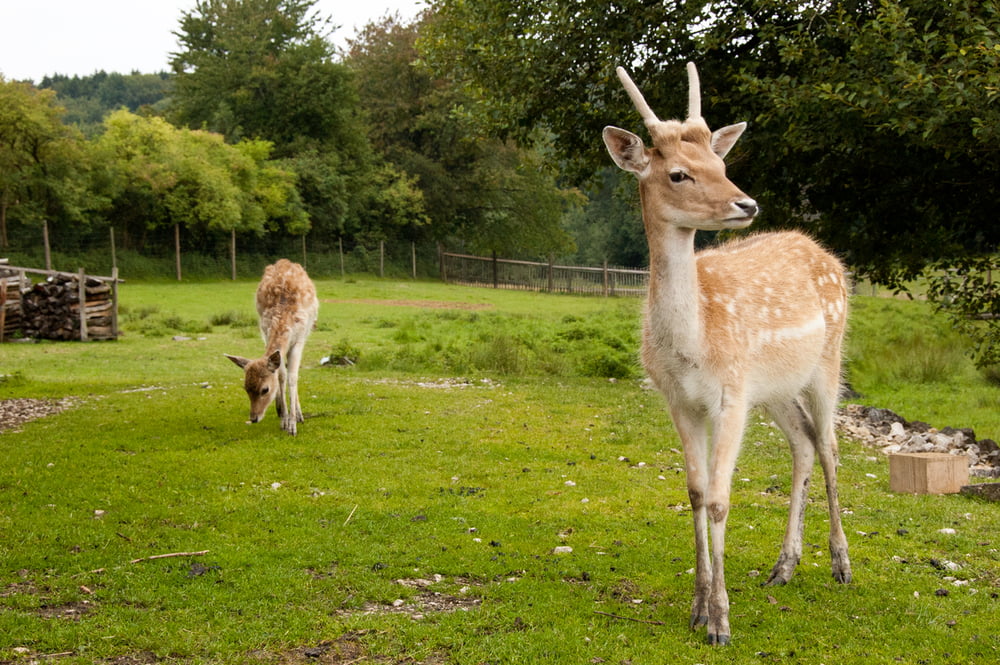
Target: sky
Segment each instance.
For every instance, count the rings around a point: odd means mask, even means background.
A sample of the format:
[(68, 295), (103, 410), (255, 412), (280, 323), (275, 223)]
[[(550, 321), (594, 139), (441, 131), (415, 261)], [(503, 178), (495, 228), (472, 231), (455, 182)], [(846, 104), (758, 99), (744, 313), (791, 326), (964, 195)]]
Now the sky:
[[(0, 0), (0, 73), (8, 80), (30, 80), (37, 83), (46, 75), (58, 74), (86, 76), (101, 70), (126, 74), (136, 71), (150, 73), (169, 70), (169, 53), (177, 50), (176, 32), (182, 13), (194, 8), (195, 0)], [(425, 5), (424, 0), (317, 0), (315, 8), (321, 16), (331, 16), (335, 24), (343, 26), (333, 34), (333, 41), (340, 46), (358, 30), (371, 21), (396, 13), (404, 20), (414, 18)]]

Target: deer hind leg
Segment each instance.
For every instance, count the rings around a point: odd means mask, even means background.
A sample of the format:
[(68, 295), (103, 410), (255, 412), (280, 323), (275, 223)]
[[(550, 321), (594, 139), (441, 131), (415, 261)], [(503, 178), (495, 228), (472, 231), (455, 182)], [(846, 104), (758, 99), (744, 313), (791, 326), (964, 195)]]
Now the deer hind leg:
[[(817, 433), (817, 454), (825, 477), (830, 523), (830, 533), (829, 542), (833, 577), (840, 583), (851, 583), (852, 575), (848, 552), (848, 545), (842, 524), (837, 479), (838, 453), (838, 445), (835, 432), (834, 416), (840, 388), (839, 372), (830, 372), (829, 376), (825, 377), (823, 386), (812, 394), (809, 403)], [(835, 366), (839, 368), (839, 357)]]
[(681, 439), (685, 458), (687, 487), (693, 515), (696, 557), (695, 587), (689, 626), (693, 629), (709, 623), (709, 601), (712, 583), (712, 571), (709, 550), (707, 505), (708, 483), (708, 454), (706, 424), (701, 417), (688, 415), (684, 410), (671, 407), (672, 419)]
[(795, 400), (768, 406), (767, 411), (786, 435), (792, 452), (793, 468), (788, 522), (780, 554), (765, 585), (784, 585), (790, 580), (801, 558), (806, 506), (808, 502), (808, 494), (814, 458), (816, 436), (813, 422), (799, 400)]

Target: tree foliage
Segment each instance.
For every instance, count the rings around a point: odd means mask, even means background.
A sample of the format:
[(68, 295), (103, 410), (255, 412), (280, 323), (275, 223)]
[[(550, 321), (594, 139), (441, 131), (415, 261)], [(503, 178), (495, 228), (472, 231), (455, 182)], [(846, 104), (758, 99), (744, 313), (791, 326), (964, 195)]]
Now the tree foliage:
[(224, 143), (222, 136), (200, 130), (178, 129), (160, 118), (140, 117), (123, 109), (109, 115), (105, 121), (106, 129), (98, 141), (98, 147), (114, 167), (109, 215), (121, 225), (125, 246), (141, 246), (144, 232), (158, 227), (181, 225), (192, 237), (200, 238), (211, 232), (241, 231), (261, 234), (272, 224), (283, 221), (295, 232), (301, 232), (308, 222), (294, 187), (294, 176), (269, 160), (270, 144), (260, 141), (247, 141), (234, 146)]
[(931, 0), (723, 0), (715, 2), (649, 3), (641, 0), (561, 2), (557, 0), (439, 0), (433, 4), (440, 16), (421, 40), (428, 63), (461, 81), (477, 102), (473, 115), (500, 133), (521, 135), (540, 124), (552, 131), (562, 156), (584, 176), (606, 162), (599, 136), (604, 124), (638, 125), (638, 117), (614, 76), (614, 65), (626, 65), (661, 118), (683, 114), (686, 85), (682, 64), (689, 59), (700, 64), (705, 115), (714, 127), (747, 118), (752, 127), (731, 157), (732, 177), (764, 204), (763, 226), (805, 226), (847, 257), (855, 271), (894, 286), (943, 256), (996, 250), (1000, 237), (988, 195), (1000, 169), (1000, 149), (996, 140), (1000, 17), (997, 0), (942, 2)]
[(948, 313), (955, 328), (973, 340), (972, 357), (979, 368), (994, 368), (995, 372), (1000, 370), (1000, 267), (1000, 259), (995, 256), (970, 256), (948, 261), (939, 265), (929, 280), (929, 297), (935, 301), (940, 309)]
[(286, 160), (286, 166), (297, 173), (300, 197), (316, 231), (329, 236), (348, 234), (383, 238), (403, 229), (422, 225), (425, 205), (411, 178), (385, 164), (369, 143), (350, 69), (332, 60), (333, 48), (326, 36), (330, 21), (315, 13), (315, 0), (199, 0), (193, 9), (183, 14), (178, 33), (181, 48), (171, 61), (175, 74), (174, 117), (186, 126), (207, 128), (222, 134), (230, 143), (246, 138), (265, 139), (274, 145), (275, 156)]
[(124, 108), (134, 112), (158, 113), (163, 111), (172, 86), (171, 77), (165, 72), (154, 74), (145, 74), (134, 72), (130, 74), (110, 73), (101, 71), (87, 77), (58, 75), (45, 76), (37, 86), (42, 89), (49, 89), (56, 92), (60, 103), (66, 109), (62, 119), (66, 124), (78, 126), (87, 137), (93, 137), (102, 130), (104, 117), (109, 112)]
[(85, 210), (92, 201), (87, 195), (88, 159), (84, 142), (78, 132), (62, 123), (63, 109), (56, 104), (55, 94), (50, 91), (41, 91), (26, 83), (5, 81), (0, 75), (0, 247), (5, 248), (9, 245), (8, 226), (14, 222), (24, 225), (37, 227), (49, 219), (81, 222), (85, 220)]
[(430, 234), (437, 240), (456, 239), (469, 250), (514, 255), (543, 256), (567, 251), (572, 245), (561, 223), (567, 210), (577, 199), (576, 193), (558, 187), (555, 169), (543, 159), (539, 150), (488, 136), (459, 111), (468, 101), (464, 91), (447, 78), (435, 76), (420, 60), (416, 45), (419, 34), (434, 17), (429, 15), (405, 26), (393, 17), (368, 25), (349, 46), (347, 63), (356, 76), (362, 104), (368, 113), (372, 142), (397, 168), (411, 175), (427, 204)]

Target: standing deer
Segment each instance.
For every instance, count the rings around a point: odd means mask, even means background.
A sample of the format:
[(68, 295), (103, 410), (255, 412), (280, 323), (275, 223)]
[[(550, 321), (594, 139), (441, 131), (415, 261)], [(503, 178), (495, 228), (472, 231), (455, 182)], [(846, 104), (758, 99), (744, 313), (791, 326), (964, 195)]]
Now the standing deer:
[[(297, 431), (297, 423), (304, 421), (298, 394), (298, 376), (304, 345), (317, 317), (318, 302), (314, 285), (301, 265), (282, 259), (266, 268), (256, 293), (256, 306), (259, 317), (259, 325), (266, 347), (263, 357), (253, 360), (237, 356), (225, 355), (245, 371), (244, 386), (250, 400), (250, 423), (256, 423), (262, 420), (271, 402), (277, 398), (276, 409), (283, 429), (293, 436)], [(286, 391), (290, 401), (286, 406)]]
[(693, 513), (696, 551), (696, 574), (690, 628), (706, 625), (709, 644), (730, 643), (729, 604), (724, 575), (725, 536), (732, 480), (749, 409), (762, 406), (788, 437), (794, 461), (788, 524), (780, 554), (766, 585), (788, 583), (801, 557), (805, 510), (814, 455), (818, 455), (826, 481), (830, 523), (830, 552), (834, 579), (844, 584), (852, 581), (847, 542), (841, 523), (837, 486), (837, 445), (834, 429), (834, 413), (839, 394), (841, 349), (847, 315), (846, 281), (841, 263), (804, 235), (794, 232), (761, 234), (696, 253), (694, 247), (695, 231), (747, 228), (759, 211), (758, 205), (727, 178), (723, 159), (747, 126), (744, 122), (711, 132), (701, 115), (700, 89), (696, 67), (689, 63), (689, 109), (686, 121), (659, 121), (623, 68), (617, 74), (651, 134), (653, 147), (647, 149), (639, 136), (615, 127), (605, 127), (602, 137), (616, 165), (638, 176), (642, 214), (650, 254), (650, 278), (641, 349), (643, 367), (665, 397), (684, 450), (688, 491)]

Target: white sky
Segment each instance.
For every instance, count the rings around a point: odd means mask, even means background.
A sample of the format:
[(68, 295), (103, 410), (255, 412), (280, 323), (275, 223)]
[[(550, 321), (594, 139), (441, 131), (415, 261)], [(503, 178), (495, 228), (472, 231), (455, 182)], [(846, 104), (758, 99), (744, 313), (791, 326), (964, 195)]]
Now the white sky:
[[(0, 0), (0, 73), (8, 80), (31, 80), (38, 83), (45, 75), (59, 74), (87, 76), (101, 70), (126, 74), (136, 71), (150, 73), (169, 70), (169, 53), (178, 49), (174, 33), (178, 28), (182, 12), (193, 8), (196, 0)], [(332, 17), (335, 24), (342, 26), (332, 37), (340, 47), (363, 26), (388, 14), (398, 13), (405, 21), (414, 17), (426, 6), (424, 0), (318, 0), (314, 6), (320, 15)]]

